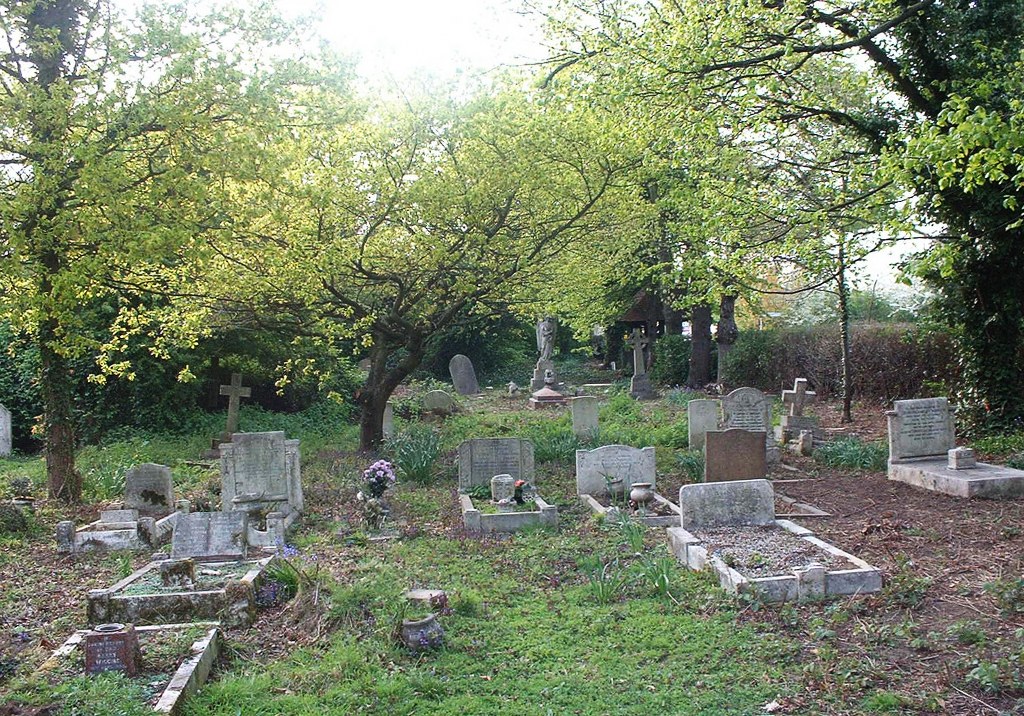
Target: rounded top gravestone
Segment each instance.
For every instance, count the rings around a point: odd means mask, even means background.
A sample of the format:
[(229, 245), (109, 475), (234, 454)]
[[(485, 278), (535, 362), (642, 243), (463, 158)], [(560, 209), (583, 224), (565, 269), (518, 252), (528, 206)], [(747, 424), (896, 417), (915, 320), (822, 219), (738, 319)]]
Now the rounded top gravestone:
[(456, 391), (461, 395), (475, 395), (481, 392), (472, 362), (467, 356), (461, 354), (457, 354), (450, 359), (449, 368), (451, 377)]

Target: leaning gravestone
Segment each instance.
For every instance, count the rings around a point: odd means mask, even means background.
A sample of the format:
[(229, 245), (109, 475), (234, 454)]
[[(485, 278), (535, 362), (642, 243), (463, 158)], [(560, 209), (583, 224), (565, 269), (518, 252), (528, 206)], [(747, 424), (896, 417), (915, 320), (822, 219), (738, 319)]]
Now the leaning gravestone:
[(477, 485), (490, 485), (492, 478), (497, 475), (509, 475), (515, 480), (521, 479), (531, 483), (534, 475), (534, 452), (532, 442), (517, 438), (483, 438), (464, 441), (458, 448), (459, 482), (459, 491), (465, 491)]
[(241, 559), (246, 556), (248, 515), (244, 512), (199, 512), (180, 515), (175, 525), (172, 543), (171, 559), (195, 558), (200, 559)]
[(461, 395), (475, 395), (481, 393), (472, 362), (467, 356), (461, 354), (457, 354), (450, 359), (449, 367), (450, 373), (456, 392)]
[(593, 437), (598, 431), (598, 413), (599, 401), (597, 397), (591, 396), (582, 396), (569, 399), (572, 413), (572, 428), (575, 435), (582, 438)]
[(237, 433), (231, 436), (231, 442), (221, 445), (221, 497), (223, 510), (264, 511), (271, 510), (280, 512), (286, 516), (303, 511), (303, 498), (298, 451), (299, 440), (287, 440), (283, 431), (258, 433)]
[(616, 492), (628, 493), (631, 486), (638, 482), (650, 483), (654, 488), (656, 476), (654, 447), (636, 448), (623, 445), (610, 445), (591, 450), (576, 450), (576, 477), (578, 494), (588, 494), (595, 497), (608, 495), (610, 483)]
[(765, 433), (765, 448), (768, 461), (773, 463), (778, 461), (778, 448), (772, 443), (771, 410), (771, 401), (763, 392), (751, 387), (740, 387), (722, 398), (723, 426), (726, 430), (735, 428), (749, 431)]
[(169, 467), (151, 463), (145, 463), (131, 467), (125, 474), (125, 491), (124, 504), (125, 508), (138, 510), (143, 514), (168, 514), (174, 510), (174, 499), (172, 473)]
[(765, 450), (765, 433), (738, 429), (732, 429), (724, 431), (707, 431), (706, 436), (705, 461), (705, 482), (733, 481), (764, 478), (767, 473), (767, 464)]
[(12, 455), (12, 419), (10, 411), (0, 403), (0, 457)]
[(696, 399), (688, 402), (688, 438), (690, 450), (704, 449), (705, 443), (705, 434), (709, 431), (717, 430), (719, 421), (720, 407), (720, 401), (712, 399)]
[(439, 390), (432, 390), (425, 394), (423, 398), (423, 407), (426, 412), (442, 415), (449, 415), (455, 411), (455, 403), (452, 397), (447, 392)]

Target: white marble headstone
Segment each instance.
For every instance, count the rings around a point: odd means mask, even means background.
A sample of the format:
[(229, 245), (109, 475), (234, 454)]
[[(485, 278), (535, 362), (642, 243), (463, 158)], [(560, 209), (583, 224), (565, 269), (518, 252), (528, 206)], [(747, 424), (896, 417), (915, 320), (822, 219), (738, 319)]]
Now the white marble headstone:
[(622, 489), (627, 492), (632, 484), (639, 482), (647, 482), (654, 486), (656, 481), (655, 454), (655, 447), (636, 448), (623, 445), (610, 445), (591, 450), (576, 450), (576, 477), (578, 494), (589, 494), (593, 496), (603, 496), (608, 494), (608, 481), (618, 478), (622, 480)]

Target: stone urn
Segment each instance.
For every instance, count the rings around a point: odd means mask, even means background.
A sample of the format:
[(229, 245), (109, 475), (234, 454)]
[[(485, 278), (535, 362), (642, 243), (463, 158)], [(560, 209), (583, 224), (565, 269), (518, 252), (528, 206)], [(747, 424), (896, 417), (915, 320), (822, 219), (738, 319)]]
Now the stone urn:
[(444, 640), (444, 631), (437, 619), (435, 614), (430, 614), (422, 618), (403, 620), (401, 628), (401, 638), (404, 645), (414, 651), (421, 651), (435, 648), (441, 646)]
[(644, 482), (637, 482), (632, 484), (629, 495), (629, 500), (636, 504), (637, 508), (646, 508), (649, 503), (654, 499), (654, 492), (652, 488), (652, 483)]

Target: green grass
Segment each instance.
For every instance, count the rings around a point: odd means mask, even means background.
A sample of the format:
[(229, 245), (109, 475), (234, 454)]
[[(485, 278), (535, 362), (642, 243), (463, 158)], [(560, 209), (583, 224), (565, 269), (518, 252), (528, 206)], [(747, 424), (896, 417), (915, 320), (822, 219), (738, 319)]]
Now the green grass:
[(826, 444), (814, 450), (813, 455), (814, 459), (830, 467), (879, 471), (885, 470), (888, 456), (888, 448), (880, 442), (865, 443), (856, 438), (844, 438)]

